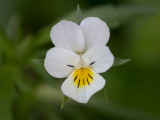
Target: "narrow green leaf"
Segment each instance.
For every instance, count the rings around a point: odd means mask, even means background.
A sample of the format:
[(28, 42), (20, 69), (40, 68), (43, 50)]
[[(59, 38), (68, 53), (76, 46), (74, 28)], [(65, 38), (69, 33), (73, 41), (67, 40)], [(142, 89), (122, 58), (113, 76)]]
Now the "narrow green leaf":
[(44, 62), (40, 62), (44, 60), (42, 59), (40, 59), (40, 61), (35, 61), (34, 59), (34, 62), (30, 60), (31, 61), (29, 65), (30, 67), (34, 69), (35, 73), (41, 77), (42, 79), (43, 80), (55, 88), (60, 88), (61, 85), (63, 80), (57, 80), (57, 78), (52, 77), (45, 69), (43, 63)]
[(31, 35), (27, 35), (26, 37), (21, 40), (21, 41), (17, 43), (15, 48), (16, 54), (16, 58), (20, 60), (21, 61), (29, 60), (28, 59), (29, 57), (33, 55), (31, 54), (35, 53), (33, 52), (34, 48), (34, 37)]
[(76, 14), (75, 21), (77, 24), (80, 24), (83, 18), (81, 10), (79, 4), (77, 6), (77, 10)]
[(109, 28), (114, 29), (125, 23), (129, 21), (134, 21), (132, 20), (137, 19), (144, 16), (154, 14), (152, 13), (156, 13), (156, 10), (155, 9), (151, 7), (135, 6), (120, 5), (118, 6), (110, 5), (106, 4), (108, 5), (103, 5), (94, 7), (87, 10), (83, 12), (84, 17), (93, 16), (98, 17), (105, 21), (108, 24)]
[(63, 109), (65, 103), (67, 102), (68, 98), (68, 97), (64, 95), (62, 100), (61, 109)]
[(107, 95), (106, 90), (104, 87), (102, 90), (104, 98), (105, 98), (106, 103), (108, 103), (108, 99)]
[(17, 42), (15, 41), (20, 41), (22, 38), (22, 31), (20, 27), (20, 20), (18, 16), (17, 15), (13, 15), (10, 19), (6, 28), (6, 34), (8, 38), (12, 41)]
[(4, 53), (8, 60), (13, 60), (15, 56), (14, 53), (14, 48), (11, 42), (7, 37), (5, 32), (0, 28), (0, 49), (3, 53), (4, 51)]
[(35, 34), (35, 47), (40, 48), (38, 47), (43, 46), (48, 43), (51, 42), (50, 35), (50, 31), (52, 27), (52, 25), (50, 26), (48, 26), (40, 30), (36, 36)]
[(44, 59), (30, 59), (31, 62), (32, 60), (32, 62), (37, 64), (40, 65), (44, 65)]
[(116, 58), (115, 56), (113, 66), (111, 67), (113, 67), (124, 64), (130, 61), (132, 59), (124, 59)]

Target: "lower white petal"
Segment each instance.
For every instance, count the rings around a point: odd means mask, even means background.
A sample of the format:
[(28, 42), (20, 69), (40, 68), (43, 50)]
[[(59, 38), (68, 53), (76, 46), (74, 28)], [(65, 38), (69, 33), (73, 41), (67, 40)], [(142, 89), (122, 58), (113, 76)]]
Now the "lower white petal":
[(89, 49), (84, 54), (82, 57), (87, 64), (91, 66), (89, 67), (98, 73), (100, 73), (104, 72), (109, 69), (112, 65), (114, 61), (114, 57), (108, 47), (104, 45), (97, 45), (93, 46)]
[(80, 103), (87, 103), (91, 96), (95, 93), (103, 88), (105, 84), (105, 82), (104, 78), (95, 72), (88, 68), (80, 68), (82, 69), (78, 69), (73, 72), (64, 82), (61, 87), (63, 94), (71, 98)]
[(70, 50), (63, 48), (55, 47), (51, 49), (47, 52), (46, 57), (44, 63), (45, 68), (49, 74), (53, 76), (53, 77), (62, 78), (67, 77), (71, 74), (74, 69), (74, 67), (77, 63), (79, 59), (79, 55), (78, 55)]

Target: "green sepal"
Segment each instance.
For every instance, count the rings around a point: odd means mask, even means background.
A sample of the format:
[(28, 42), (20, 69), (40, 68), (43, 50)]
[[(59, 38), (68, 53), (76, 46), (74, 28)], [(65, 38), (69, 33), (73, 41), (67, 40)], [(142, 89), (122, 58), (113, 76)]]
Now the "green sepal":
[(65, 103), (67, 102), (68, 98), (67, 96), (63, 95), (63, 97), (61, 105), (61, 109), (63, 109)]
[(79, 25), (83, 19), (82, 13), (80, 8), (79, 5), (78, 3), (77, 8), (75, 20), (75, 22)]
[(116, 58), (115, 56), (114, 61), (114, 62), (112, 66), (113, 67), (120, 65), (122, 65), (130, 61), (132, 59), (126, 59)]
[(105, 99), (105, 102), (108, 103), (108, 99), (107, 95), (106, 90), (104, 87), (102, 90), (103, 95)]

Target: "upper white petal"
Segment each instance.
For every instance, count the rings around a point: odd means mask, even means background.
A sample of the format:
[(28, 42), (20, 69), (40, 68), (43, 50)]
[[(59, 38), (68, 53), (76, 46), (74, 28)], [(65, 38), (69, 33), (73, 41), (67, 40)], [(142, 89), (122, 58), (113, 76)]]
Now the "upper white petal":
[(70, 65), (74, 66), (78, 63), (79, 57), (80, 56), (70, 50), (63, 48), (55, 47), (51, 49), (47, 52), (46, 57), (44, 62), (44, 66), (48, 73), (54, 77), (61, 78), (67, 77), (71, 74), (74, 69), (74, 67), (70, 67), (66, 65)]
[[(87, 53), (84, 53), (82, 57), (87, 64), (91, 66), (89, 67), (98, 73), (101, 73), (107, 71), (112, 65), (114, 61), (114, 57), (108, 47), (104, 45), (96, 45), (92, 47), (85, 52)], [(91, 65), (89, 64), (94, 63)]]
[(110, 36), (110, 32), (108, 27), (107, 24), (100, 19), (96, 17), (88, 17), (84, 19), (83, 19), (80, 25), (80, 26), (82, 29), (84, 35), (85, 43), (85, 50), (86, 50), (93, 46), (94, 45), (100, 44), (105, 45), (108, 41)]
[(103, 88), (105, 84), (105, 82), (104, 78), (95, 72), (93, 70), (94, 75), (93, 80), (90, 84), (90, 85), (79, 88), (77, 88), (77, 87), (74, 83), (73, 73), (65, 80), (61, 87), (63, 94), (71, 98), (80, 103), (87, 103), (91, 96), (95, 93)]
[(63, 20), (61, 21), (54, 26), (53, 26), (50, 34), (53, 44), (57, 47), (61, 47), (66, 48), (72, 50), (76, 52), (83, 52), (84, 48), (84, 38), (83, 33), (80, 27), (75, 23), (70, 21)]

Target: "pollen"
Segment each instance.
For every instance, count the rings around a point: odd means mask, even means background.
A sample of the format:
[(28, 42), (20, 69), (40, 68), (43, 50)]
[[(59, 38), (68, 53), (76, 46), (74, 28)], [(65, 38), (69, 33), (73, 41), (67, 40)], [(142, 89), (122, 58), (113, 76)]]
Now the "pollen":
[(78, 88), (80, 88), (85, 86), (89, 86), (93, 80), (94, 76), (93, 70), (92, 72), (91, 69), (87, 68), (79, 68), (81, 69), (76, 69), (73, 74), (73, 80), (75, 81), (73, 81), (77, 87)]

